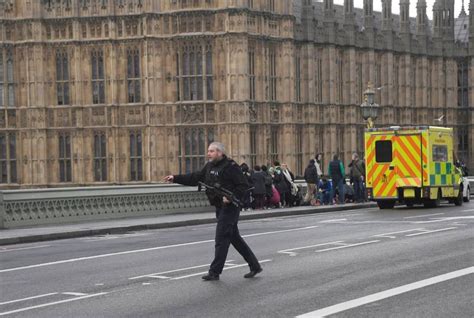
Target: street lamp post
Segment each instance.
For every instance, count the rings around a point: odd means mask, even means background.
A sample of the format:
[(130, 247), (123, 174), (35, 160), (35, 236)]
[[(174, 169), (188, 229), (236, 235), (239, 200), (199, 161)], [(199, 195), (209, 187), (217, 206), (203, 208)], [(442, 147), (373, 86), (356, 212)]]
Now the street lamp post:
[(362, 114), (362, 116), (367, 122), (367, 128), (369, 129), (374, 127), (374, 122), (377, 118), (378, 114), (379, 105), (375, 103), (374, 98), (375, 92), (372, 86), (372, 84), (369, 80), (368, 85), (368, 86), (364, 93), (364, 102), (360, 105)]

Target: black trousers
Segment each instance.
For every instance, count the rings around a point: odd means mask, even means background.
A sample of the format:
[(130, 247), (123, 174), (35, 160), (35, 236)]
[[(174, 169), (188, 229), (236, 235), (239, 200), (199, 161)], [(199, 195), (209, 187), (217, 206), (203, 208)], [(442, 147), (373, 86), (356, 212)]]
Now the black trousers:
[(241, 209), (231, 205), (216, 209), (217, 222), (215, 240), (215, 257), (210, 267), (210, 272), (217, 274), (221, 274), (223, 270), (227, 256), (230, 244), (232, 244), (236, 250), (240, 253), (248, 264), (251, 270), (260, 268), (260, 265), (256, 257), (248, 245), (240, 235), (237, 225)]

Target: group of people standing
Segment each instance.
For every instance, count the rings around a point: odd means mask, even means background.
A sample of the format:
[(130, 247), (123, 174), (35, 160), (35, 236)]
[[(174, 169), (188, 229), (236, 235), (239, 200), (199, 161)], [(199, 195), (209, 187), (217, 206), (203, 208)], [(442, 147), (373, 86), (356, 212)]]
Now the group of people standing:
[(346, 171), (343, 162), (340, 160), (338, 155), (334, 155), (332, 160), (328, 166), (328, 174), (324, 175), (322, 171), (321, 162), (322, 155), (318, 154), (315, 159), (311, 159), (304, 173), (304, 178), (307, 183), (307, 192), (304, 201), (305, 205), (310, 205), (332, 204), (336, 203), (343, 204), (348, 200), (355, 202), (363, 202), (366, 200), (365, 193), (365, 165), (364, 161), (360, 159), (357, 153), (353, 153), (351, 162), (348, 164), (350, 185), (346, 183)]
[(295, 177), (286, 164), (275, 161), (271, 167), (256, 165), (251, 171), (246, 163), (241, 164), (241, 170), (246, 177), (250, 186), (250, 190), (244, 200), (244, 209), (261, 209), (279, 207), (288, 207), (300, 204), (300, 200), (298, 200), (301, 189), (294, 183)]

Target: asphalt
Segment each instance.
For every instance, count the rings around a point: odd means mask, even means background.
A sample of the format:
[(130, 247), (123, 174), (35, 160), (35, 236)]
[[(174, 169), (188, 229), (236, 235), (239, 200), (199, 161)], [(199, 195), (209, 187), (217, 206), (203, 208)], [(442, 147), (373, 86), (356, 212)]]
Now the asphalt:
[[(262, 263), (264, 271), (252, 280), (241, 277), (249, 270), (240, 255), (231, 247), (226, 268), (218, 282), (203, 282), (200, 277), (207, 270), (213, 254), (215, 224), (206, 224), (67, 239), (61, 240), (4, 246), (0, 248), (0, 316), (15, 317), (240, 317), (292, 317), (334, 307), (333, 317), (474, 317), (474, 271), (457, 277), (453, 274), (474, 268), (474, 202), (458, 207), (446, 204), (436, 209), (398, 207), (392, 210), (380, 210), (376, 208), (354, 209), (299, 215), (275, 215), (274, 217), (240, 221), (239, 230)], [(396, 288), (403, 290), (398, 294), (374, 300), (373, 295), (384, 294)], [(431, 283), (417, 288), (407, 287), (426, 281)], [(433, 278), (452, 275), (447, 279), (433, 282)], [(361, 299), (370, 299), (365, 304)]]
[[(155, 229), (178, 227), (194, 225), (215, 223), (215, 212), (205, 212), (203, 213), (188, 213), (161, 215), (153, 217), (127, 218), (76, 223), (62, 224), (55, 224), (44, 226), (4, 229), (0, 230), (0, 246), (4, 245), (54, 240), (97, 235), (114, 234)], [(349, 204), (329, 206), (305, 206), (275, 209), (242, 211), (240, 220), (248, 220), (273, 217), (310, 214), (345, 210), (352, 209), (361, 209), (375, 206), (375, 203), (366, 203), (362, 204)]]

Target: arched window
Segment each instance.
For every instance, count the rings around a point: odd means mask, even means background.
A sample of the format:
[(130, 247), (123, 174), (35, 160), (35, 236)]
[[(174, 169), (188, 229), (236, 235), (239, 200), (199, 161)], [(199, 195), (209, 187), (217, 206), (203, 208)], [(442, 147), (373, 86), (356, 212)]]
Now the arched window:
[(65, 50), (58, 50), (56, 53), (56, 78), (57, 100), (57, 105), (70, 105), (69, 78), (69, 66), (68, 55)]
[(93, 50), (91, 53), (91, 57), (92, 77), (91, 81), (92, 95), (92, 104), (101, 104), (105, 103), (105, 86), (104, 65), (103, 50)]
[(70, 133), (60, 133), (58, 138), (59, 148), (59, 154), (58, 158), (59, 166), (59, 182), (72, 182), (72, 170), (71, 163), (72, 159), (71, 152), (71, 138)]
[(127, 81), (128, 103), (136, 103), (140, 102), (141, 98), (141, 90), (140, 67), (140, 59), (139, 50), (134, 50), (130, 49), (127, 53)]
[(16, 150), (16, 135), (13, 133), (2, 133), (0, 136), (0, 179), (1, 177), (0, 183), (17, 183), (17, 173)]
[(102, 131), (94, 132), (94, 151), (93, 149), (94, 157), (94, 181), (107, 181), (107, 148), (106, 133)]
[(177, 55), (177, 100), (189, 101), (196, 100), (214, 100), (213, 91), (212, 45), (185, 45)]
[(186, 128), (181, 131), (179, 135), (179, 169), (180, 173), (187, 173), (200, 170), (205, 165), (207, 153), (207, 148), (210, 143), (214, 141), (214, 128), (210, 127), (204, 127), (196, 128)]
[(138, 181), (143, 180), (143, 169), (142, 146), (142, 135), (140, 131), (131, 131), (129, 135), (130, 141), (130, 181)]

